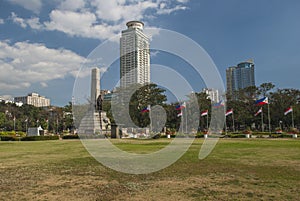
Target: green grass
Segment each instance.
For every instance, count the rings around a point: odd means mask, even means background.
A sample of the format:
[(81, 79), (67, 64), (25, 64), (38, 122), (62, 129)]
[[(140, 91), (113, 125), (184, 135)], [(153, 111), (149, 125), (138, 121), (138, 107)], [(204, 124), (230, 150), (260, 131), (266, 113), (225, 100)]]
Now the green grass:
[[(198, 160), (198, 152), (204, 140), (197, 138), (184, 156), (174, 164), (167, 168), (155, 173), (143, 175), (130, 175), (114, 171), (103, 166), (93, 159), (78, 140), (23, 142), (0, 142), (0, 200), (298, 200), (300, 193), (300, 140), (286, 139), (221, 139), (211, 154), (205, 160)], [(158, 150), (166, 146), (171, 140), (165, 139), (157, 140), (111, 140), (114, 144), (125, 151), (139, 153), (147, 153)]]

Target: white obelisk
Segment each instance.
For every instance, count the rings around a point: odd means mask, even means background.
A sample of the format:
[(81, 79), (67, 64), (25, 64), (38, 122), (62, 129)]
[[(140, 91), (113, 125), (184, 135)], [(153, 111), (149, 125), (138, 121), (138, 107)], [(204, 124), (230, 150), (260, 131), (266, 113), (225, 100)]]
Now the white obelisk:
[(96, 67), (92, 69), (91, 80), (91, 104), (93, 104), (94, 108), (95, 109), (96, 109), (97, 99), (99, 97), (100, 93), (100, 69)]

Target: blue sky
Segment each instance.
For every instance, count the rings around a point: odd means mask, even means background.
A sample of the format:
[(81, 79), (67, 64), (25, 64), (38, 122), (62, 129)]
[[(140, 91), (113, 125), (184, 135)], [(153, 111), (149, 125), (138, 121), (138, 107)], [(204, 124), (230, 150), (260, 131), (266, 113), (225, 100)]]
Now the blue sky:
[[(143, 1), (131, 0), (66, 0), (62, 1), (56, 0), (49, 1), (39, 0), (1, 0), (0, 8), (0, 96), (10, 97), (24, 95), (31, 92), (37, 92), (50, 98), (53, 105), (65, 105), (71, 100), (74, 80), (81, 65), (92, 50), (104, 40), (120, 33), (120, 31), (126, 29), (126, 22), (130, 20), (140, 20), (144, 22), (146, 27), (156, 27), (173, 30), (189, 37), (200, 45), (210, 54), (225, 82), (225, 71), (227, 67), (235, 65), (250, 58), (254, 59), (256, 67), (255, 72), (257, 86), (264, 82), (272, 82), (279, 88), (299, 88), (300, 84), (300, 61), (300, 1), (296, 0), (200, 0), (147, 0)], [(201, 90), (202, 86), (201, 81), (191, 77), (196, 90)], [(160, 62), (176, 65), (172, 60), (166, 62), (167, 56)], [(158, 58), (151, 61), (159, 62)]]

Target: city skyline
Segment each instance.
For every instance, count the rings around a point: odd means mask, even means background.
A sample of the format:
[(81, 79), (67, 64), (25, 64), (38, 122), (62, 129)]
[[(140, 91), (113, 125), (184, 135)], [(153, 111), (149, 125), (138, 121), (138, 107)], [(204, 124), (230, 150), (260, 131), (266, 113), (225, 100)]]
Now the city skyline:
[[(234, 0), (229, 0), (225, 2), (213, 1), (179, 0), (170, 1), (160, 0), (150, 0), (137, 2), (90, 0), (72, 0), (46, 2), (39, 0), (22, 2), (22, 1), (5, 0), (0, 2), (0, 67), (1, 71), (0, 96), (8, 95), (12, 97), (25, 95), (31, 92), (37, 92), (53, 100), (53, 105), (65, 105), (71, 100), (74, 81), (81, 64), (92, 50), (105, 40), (115, 35), (119, 35), (125, 27), (126, 22), (133, 20), (143, 21), (147, 27), (161, 28), (173, 30), (189, 37), (203, 47), (213, 59), (223, 79), (224, 85), (226, 81), (226, 68), (231, 65), (251, 58), (255, 59), (256, 69), (255, 76), (257, 85), (266, 82), (273, 82), (278, 88), (299, 88), (300, 82), (298, 78), (299, 73), (299, 41), (300, 29), (298, 25), (300, 2), (295, 0), (264, 2), (256, 0), (249, 2), (242, 2)], [(159, 58), (160, 53), (151, 52), (151, 62), (160, 62), (180, 68), (184, 63), (180, 63), (169, 58)], [(204, 87), (197, 78), (183, 71), (179, 72), (190, 78), (199, 92)], [(101, 69), (102, 74), (106, 69)], [(106, 88), (104, 82), (102, 88)]]

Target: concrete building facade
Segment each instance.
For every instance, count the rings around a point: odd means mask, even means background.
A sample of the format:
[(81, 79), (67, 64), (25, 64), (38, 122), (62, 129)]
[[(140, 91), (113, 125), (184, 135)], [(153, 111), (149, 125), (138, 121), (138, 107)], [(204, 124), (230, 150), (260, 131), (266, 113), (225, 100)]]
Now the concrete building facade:
[(144, 23), (138, 21), (131, 21), (126, 24), (128, 29), (122, 31), (122, 35), (120, 39), (120, 87), (126, 87), (132, 84), (145, 84), (150, 83), (150, 58), (149, 39), (143, 32)]
[(209, 99), (213, 102), (218, 102), (220, 101), (219, 92), (217, 89), (211, 89), (205, 88), (204, 87), (203, 92), (207, 94)]
[(255, 86), (254, 64), (253, 60), (247, 60), (249, 61), (239, 63), (237, 66), (233, 66), (226, 69), (226, 76), (227, 92), (228, 94), (233, 95), (235, 91), (246, 88), (246, 87)]
[(47, 98), (38, 94), (39, 93), (31, 93), (26, 96), (20, 97), (16, 97), (14, 98), (14, 102), (22, 102), (24, 104), (32, 105), (36, 107), (46, 107), (50, 106), (50, 99)]

